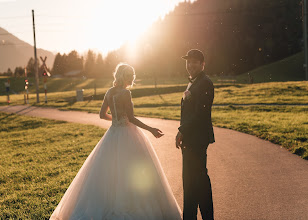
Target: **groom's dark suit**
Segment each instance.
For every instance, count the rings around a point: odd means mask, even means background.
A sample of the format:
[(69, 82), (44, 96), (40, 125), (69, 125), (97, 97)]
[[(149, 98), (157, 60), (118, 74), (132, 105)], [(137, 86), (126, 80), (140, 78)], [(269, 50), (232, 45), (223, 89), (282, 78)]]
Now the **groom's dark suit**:
[(204, 72), (201, 72), (189, 86), (188, 85), (191, 96), (183, 97), (181, 101), (181, 123), (179, 129), (183, 136), (182, 143), (183, 165), (183, 177), (184, 199), (184, 205), (183, 216), (184, 220), (197, 220), (197, 209), (199, 205), (203, 220), (213, 219), (213, 206), (211, 184), (207, 171), (206, 164), (207, 156), (206, 152), (209, 144), (215, 142), (211, 118), (211, 109), (214, 97), (214, 89), (212, 81), (206, 76)]

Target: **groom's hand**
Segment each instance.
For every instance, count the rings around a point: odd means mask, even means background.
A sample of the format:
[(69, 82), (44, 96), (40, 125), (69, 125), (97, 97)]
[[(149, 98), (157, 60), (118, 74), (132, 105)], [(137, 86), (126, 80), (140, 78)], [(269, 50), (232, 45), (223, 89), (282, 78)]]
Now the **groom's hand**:
[(181, 132), (179, 131), (176, 136), (176, 148), (180, 149), (178, 148), (182, 147), (182, 142), (183, 136)]

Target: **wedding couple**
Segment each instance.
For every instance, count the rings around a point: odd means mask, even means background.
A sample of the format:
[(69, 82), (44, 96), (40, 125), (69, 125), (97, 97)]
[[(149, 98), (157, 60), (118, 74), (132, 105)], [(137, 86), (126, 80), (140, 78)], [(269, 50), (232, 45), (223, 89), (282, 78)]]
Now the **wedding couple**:
[[(159, 160), (151, 144), (140, 128), (150, 131), (157, 138), (163, 136), (162, 132), (143, 123), (134, 116), (131, 93), (127, 88), (132, 85), (135, 79), (135, 73), (134, 68), (126, 64), (118, 64), (114, 74), (114, 86), (106, 92), (100, 113), (100, 118), (112, 121), (112, 125), (95, 147), (84, 163), (54, 211), (50, 219), (66, 219), (75, 220), (80, 219), (121, 220), (182, 220), (182, 214), (165, 175)], [(206, 153), (208, 145), (214, 142), (214, 137), (211, 119), (211, 109), (214, 96), (214, 88), (212, 82), (204, 73), (204, 55), (200, 50), (192, 49), (182, 58), (186, 60), (186, 68), (190, 76), (190, 81), (181, 101), (181, 121), (176, 138), (176, 147), (182, 149), (184, 201), (183, 220), (197, 219), (197, 210), (199, 205), (203, 220), (213, 219), (213, 206), (211, 185), (206, 166)], [(106, 113), (110, 109), (111, 114)]]

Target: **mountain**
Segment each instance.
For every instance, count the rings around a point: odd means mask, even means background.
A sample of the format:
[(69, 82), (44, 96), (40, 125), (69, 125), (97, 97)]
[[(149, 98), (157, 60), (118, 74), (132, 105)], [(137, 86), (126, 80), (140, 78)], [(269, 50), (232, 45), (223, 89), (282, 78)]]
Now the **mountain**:
[[(33, 46), (19, 39), (4, 29), (0, 27), (0, 72), (5, 72), (9, 67), (14, 73), (15, 67), (20, 66), (25, 67), (31, 57), (34, 57), (34, 51)], [(46, 64), (50, 69), (52, 67), (55, 57), (53, 53), (49, 51), (41, 49), (37, 49), (37, 54), (38, 60), (41, 55), (43, 57), (47, 56)]]

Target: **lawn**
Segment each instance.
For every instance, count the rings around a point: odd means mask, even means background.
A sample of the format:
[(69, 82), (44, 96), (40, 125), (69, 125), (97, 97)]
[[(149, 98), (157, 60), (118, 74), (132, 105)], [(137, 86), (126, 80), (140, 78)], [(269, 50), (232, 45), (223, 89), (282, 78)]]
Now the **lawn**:
[[(213, 121), (215, 126), (228, 128), (247, 133), (252, 134), (256, 136), (284, 146), (292, 152), (297, 154), (303, 158), (308, 159), (307, 129), (308, 119), (307, 115), (308, 109), (308, 84), (306, 81), (275, 82), (252, 84), (215, 83), (215, 96), (213, 110)], [(151, 85), (138, 85), (131, 88), (136, 115), (150, 117), (178, 120), (180, 119), (180, 101), (182, 94), (186, 87), (186, 84), (165, 84), (155, 88)], [(92, 89), (88, 89), (84, 91), (85, 101), (81, 102), (76, 102), (76, 94), (74, 91), (58, 92), (48, 94), (48, 103), (35, 103), (36, 98), (33, 94), (31, 95), (30, 104), (44, 107), (53, 107), (65, 110), (87, 111), (93, 113), (98, 113), (100, 109), (103, 98), (107, 88), (98, 89), (95, 97)], [(12, 104), (23, 104), (23, 95), (11, 95)], [(0, 101), (5, 105), (6, 96), (0, 96)], [(41, 94), (41, 101), (45, 97)]]
[[(275, 82), (252, 84), (215, 83), (215, 95), (214, 104), (222, 104), (226, 105), (239, 104), (308, 104), (308, 82), (304, 81), (300, 81), (296, 82)], [(131, 89), (135, 105), (140, 105), (144, 104), (160, 106), (179, 105), (180, 100), (182, 93), (186, 88), (186, 84), (164, 84), (166, 85), (161, 85), (156, 88), (150, 85), (137, 85)], [(95, 106), (99, 108), (107, 88), (100, 88), (96, 90), (96, 96), (94, 96), (94, 89), (85, 89), (83, 93), (84, 94), (85, 102), (80, 103), (76, 102), (76, 91), (69, 91), (48, 93), (48, 104), (44, 103), (44, 94), (40, 92), (40, 103), (36, 104), (36, 94), (30, 94), (30, 104), (35, 105), (53, 107), (60, 107), (63, 109), (77, 109), (87, 111), (89, 111), (89, 106)], [(11, 104), (24, 104), (24, 94), (10, 95)], [(6, 105), (7, 97), (4, 95), (0, 97), (0, 104)]]
[(106, 131), (95, 126), (78, 124), (16, 115), (12, 114), (0, 113), (1, 126), (0, 127), (0, 137), (1, 141), (0, 150), (0, 219), (48, 219), (63, 195), (67, 188), (87, 157)]

